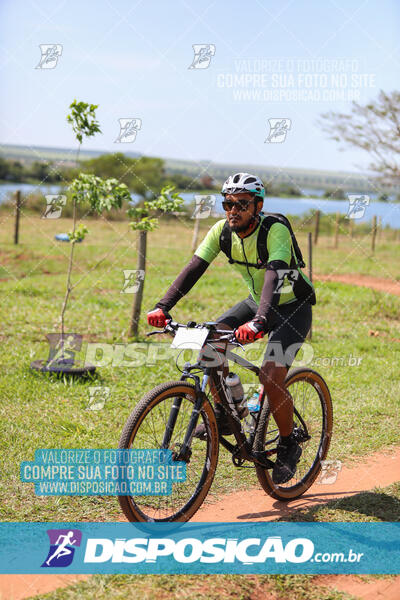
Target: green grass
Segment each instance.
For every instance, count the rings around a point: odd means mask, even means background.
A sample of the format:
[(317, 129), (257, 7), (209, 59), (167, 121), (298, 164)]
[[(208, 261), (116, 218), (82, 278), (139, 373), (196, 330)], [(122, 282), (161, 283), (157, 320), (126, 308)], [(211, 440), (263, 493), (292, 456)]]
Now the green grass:
[(105, 600), (111, 598), (115, 600), (124, 599), (128, 597), (135, 597), (145, 600), (184, 600), (188, 599), (205, 600), (251, 600), (257, 598), (274, 598), (278, 600), (354, 600), (353, 596), (316, 585), (315, 577), (298, 575), (280, 576), (265, 575), (259, 576), (224, 575), (214, 575), (205, 577), (185, 575), (115, 575), (109, 576), (95, 575), (88, 580), (47, 594), (35, 596), (35, 599), (58, 600), (90, 600), (94, 597), (98, 600)]
[[(110, 387), (111, 395), (103, 410), (97, 412), (86, 410), (90, 382), (72, 382), (59, 380), (36, 374), (28, 368), (32, 359), (47, 358), (48, 347), (44, 335), (58, 330), (58, 316), (64, 291), (68, 244), (53, 243), (53, 233), (69, 230), (69, 221), (50, 221), (32, 217), (23, 219), (21, 230), (22, 243), (17, 248), (10, 244), (10, 221), (6, 221), (1, 231), (3, 275), (0, 313), (2, 322), (0, 354), (3, 367), (0, 374), (2, 397), (0, 404), (1, 491), (4, 499), (0, 508), (2, 520), (50, 520), (112, 520), (122, 517), (115, 498), (34, 497), (32, 485), (19, 482), (19, 463), (23, 460), (32, 460), (36, 447), (116, 447), (123, 425), (138, 400), (158, 383), (179, 378), (174, 360), (159, 360), (137, 368), (107, 367), (98, 369), (96, 384)], [(313, 335), (311, 350), (314, 356), (312, 364), (326, 379), (333, 397), (335, 425), (329, 458), (345, 461), (397, 443), (400, 418), (398, 408), (399, 370), (399, 348), (400, 328), (398, 316), (400, 302), (398, 298), (369, 290), (336, 283), (318, 283), (317, 288), (318, 303), (314, 310)], [(136, 235), (129, 231), (126, 223), (90, 221), (88, 239), (76, 248), (75, 279), (98, 262), (105, 253), (110, 254), (74, 291), (67, 317), (67, 329), (84, 335), (83, 357), (87, 342), (125, 343), (133, 296), (120, 293), (123, 281), (122, 269), (136, 268)], [(180, 223), (168, 223), (149, 235), (147, 271), (140, 328), (142, 342), (145, 338), (151, 353), (154, 341), (143, 337), (148, 328), (144, 315), (158, 300), (190, 257), (192, 231)], [(247, 295), (242, 283), (222, 258), (218, 258), (192, 291), (178, 305), (172, 313), (177, 320), (210, 320)], [(225, 493), (258, 485), (254, 470), (235, 470), (226, 451), (222, 451), (217, 475), (207, 500), (212, 502)], [(264, 342), (246, 347), (246, 357), (260, 364)], [(325, 258), (319, 258), (319, 250), (315, 253), (316, 269), (322, 271)], [(241, 379), (248, 384), (257, 381), (247, 370)], [(349, 356), (362, 358), (359, 366), (348, 366)], [(330, 366), (321, 366), (321, 359), (338, 361)], [(368, 335), (370, 330), (379, 331), (378, 337)], [(393, 243), (391, 252), (398, 252)]]

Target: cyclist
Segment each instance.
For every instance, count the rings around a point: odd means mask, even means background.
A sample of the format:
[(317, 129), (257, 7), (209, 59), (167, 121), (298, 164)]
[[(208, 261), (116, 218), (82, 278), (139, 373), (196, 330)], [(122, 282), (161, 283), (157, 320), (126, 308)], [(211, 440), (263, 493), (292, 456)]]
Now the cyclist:
[[(294, 475), (302, 450), (293, 436), (293, 400), (284, 387), (285, 377), (310, 328), (312, 315), (311, 305), (316, 303), (312, 284), (297, 265), (292, 269), (295, 254), (291, 234), (287, 226), (280, 222), (275, 222), (268, 230), (266, 236), (267, 261), (259, 269), (258, 234), (264, 232), (260, 225), (265, 216), (261, 214), (265, 193), (261, 178), (245, 173), (238, 173), (229, 177), (222, 187), (223, 207), (226, 212), (226, 220), (220, 220), (211, 228), (191, 259), (169, 288), (165, 295), (147, 315), (148, 323), (157, 327), (164, 327), (171, 317), (169, 312), (182, 297), (189, 292), (221, 250), (221, 233), (227, 221), (231, 235), (231, 246), (230, 250), (232, 266), (241, 274), (251, 294), (228, 310), (216, 320), (219, 328), (233, 329), (238, 342), (251, 343), (269, 333), (268, 341), (260, 372), (259, 378), (268, 397), (271, 411), (279, 429), (280, 436), (277, 449), (277, 456), (272, 475), (273, 482), (277, 484), (288, 482)], [(220, 407), (216, 404), (216, 413), (219, 430), (224, 435), (231, 433)], [(198, 438), (205, 434), (204, 425), (200, 425), (194, 433)], [(228, 365), (224, 366), (224, 374), (228, 374)]]

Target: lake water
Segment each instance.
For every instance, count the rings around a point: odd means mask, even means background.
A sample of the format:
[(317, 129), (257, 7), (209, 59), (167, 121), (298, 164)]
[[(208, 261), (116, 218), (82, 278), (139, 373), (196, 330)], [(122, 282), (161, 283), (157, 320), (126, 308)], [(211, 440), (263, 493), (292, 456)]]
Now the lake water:
[[(278, 212), (290, 215), (301, 215), (308, 212), (311, 209), (320, 209), (322, 213), (329, 214), (339, 212), (342, 214), (347, 214), (348, 208), (348, 201), (327, 200), (320, 198), (294, 198), (266, 197), (264, 204), (265, 211), (272, 212)], [(366, 222), (372, 220), (373, 216), (381, 217), (383, 226), (388, 225), (394, 228), (400, 228), (400, 203), (391, 203), (377, 202), (372, 200), (366, 208), (363, 219), (357, 219), (358, 223)], [(60, 189), (58, 185), (40, 186), (24, 183), (4, 183), (0, 185), (0, 204), (8, 198), (10, 193), (20, 190), (23, 194), (40, 191), (43, 194), (56, 194)], [(216, 193), (216, 204), (215, 208), (216, 212), (223, 214), (222, 204), (222, 197)], [(181, 193), (186, 203), (193, 202), (193, 193)], [(132, 196), (133, 200), (137, 199), (134, 194)], [(320, 191), (315, 192), (320, 196)]]

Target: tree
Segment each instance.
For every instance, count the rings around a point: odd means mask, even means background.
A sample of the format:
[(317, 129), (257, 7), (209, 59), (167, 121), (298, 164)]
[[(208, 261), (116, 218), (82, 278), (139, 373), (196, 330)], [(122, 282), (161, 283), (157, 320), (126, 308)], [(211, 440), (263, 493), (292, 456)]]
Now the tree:
[(58, 166), (54, 166), (54, 162), (40, 161), (34, 161), (27, 172), (29, 176), (39, 181), (48, 183), (61, 181), (63, 178), (63, 174), (61, 170)]
[(325, 191), (323, 197), (325, 198), (329, 198), (335, 200), (345, 200), (346, 196), (343, 189), (339, 187), (337, 187), (337, 188)]
[(103, 177), (112, 177), (118, 179), (121, 183), (125, 183), (129, 188), (130, 171), (135, 163), (134, 159), (129, 158), (122, 153), (116, 153), (114, 154), (105, 154), (89, 160), (85, 160), (82, 166), (86, 172), (94, 173), (95, 175)]
[(400, 180), (400, 92), (396, 91), (387, 94), (381, 90), (377, 99), (363, 106), (353, 101), (350, 114), (330, 112), (322, 114), (319, 123), (324, 131), (328, 133), (330, 138), (338, 142), (359, 148), (366, 151), (372, 159), (369, 165), (370, 169), (378, 174), (381, 181), (388, 184), (398, 184)]
[(190, 190), (197, 189), (196, 181), (193, 177), (178, 173), (169, 173), (167, 177), (167, 184), (172, 185), (176, 187), (181, 190)]
[(166, 186), (161, 191), (159, 196), (151, 200), (144, 201), (141, 206), (137, 205), (128, 209), (128, 214), (133, 220), (130, 224), (133, 230), (138, 231), (138, 250), (137, 273), (142, 273), (143, 276), (137, 278), (138, 284), (138, 288), (135, 294), (129, 329), (129, 337), (138, 336), (138, 327), (143, 296), (144, 284), (144, 278), (146, 266), (147, 240), (147, 232), (152, 231), (157, 228), (158, 224), (157, 214), (175, 211), (182, 205), (184, 201), (175, 191), (174, 186)]
[(71, 277), (73, 262), (73, 258), (75, 243), (83, 241), (89, 230), (83, 225), (76, 226), (76, 208), (78, 204), (88, 202), (91, 209), (101, 215), (104, 211), (109, 211), (114, 208), (121, 208), (123, 201), (130, 201), (130, 196), (126, 184), (121, 184), (115, 179), (111, 178), (104, 180), (94, 175), (81, 173), (71, 184), (68, 189), (71, 194), (74, 208), (73, 225), (73, 231), (68, 234), (71, 245), (67, 276), (66, 291), (61, 311), (61, 332), (63, 338), (65, 333), (64, 328), (64, 316), (67, 306), (70, 294), (82, 279), (82, 277), (73, 285), (71, 281)]
[[(123, 201), (129, 202), (131, 198), (127, 186), (113, 177), (105, 180), (93, 174), (81, 173), (72, 181), (68, 189), (71, 196), (73, 207), (73, 229), (68, 235), (70, 246), (66, 284), (66, 290), (60, 316), (61, 324), (61, 336), (57, 340), (56, 351), (51, 358), (51, 351), (48, 361), (35, 361), (30, 365), (33, 369), (44, 371), (51, 371), (55, 370), (62, 373), (79, 374), (90, 372), (94, 367), (86, 364), (81, 368), (75, 369), (73, 354), (73, 334), (65, 335), (64, 318), (71, 292), (87, 274), (82, 275), (73, 285), (71, 279), (75, 244), (83, 240), (89, 230), (82, 224), (77, 224), (77, 206), (84, 203), (89, 204), (90, 209), (100, 214), (115, 208), (121, 208)], [(100, 131), (95, 112), (97, 105), (74, 101), (70, 104), (71, 112), (66, 119), (71, 123), (78, 143), (77, 158), (78, 162), (80, 147), (84, 137), (90, 137)], [(91, 270), (97, 267), (105, 257), (103, 257)]]
[(134, 163), (130, 171), (130, 176), (128, 186), (132, 191), (144, 199), (154, 199), (160, 192), (165, 182), (165, 176), (164, 163), (163, 159), (143, 156), (137, 159), (133, 159)]
[(137, 194), (143, 199), (148, 199), (157, 195), (165, 181), (164, 160), (157, 158), (143, 156), (139, 158), (131, 158), (121, 153), (114, 154), (105, 154), (93, 159), (88, 160), (83, 163), (84, 170), (103, 177), (110, 177), (117, 178), (121, 183), (125, 183), (131, 191)]
[[(76, 159), (78, 163), (79, 158), (80, 148), (84, 137), (93, 137), (97, 132), (101, 132), (96, 116), (95, 112), (99, 105), (90, 104), (74, 100), (70, 105), (71, 113), (67, 115), (67, 120), (72, 126), (73, 131), (78, 142), (77, 154)], [(85, 194), (79, 185), (79, 180), (75, 190), (74, 181), (71, 185), (72, 198), (73, 204), (73, 228), (69, 236), (71, 244), (67, 276), (66, 291), (61, 312), (61, 328), (62, 340), (64, 337), (64, 315), (67, 307), (69, 296), (72, 290), (71, 279), (71, 275), (75, 243), (83, 239), (88, 229), (81, 227), (78, 234), (76, 230), (77, 212), (77, 205), (85, 196), (88, 200), (88, 194)], [(90, 186), (89, 180), (86, 185)]]
[(8, 162), (8, 174), (6, 177), (7, 180), (17, 182), (21, 182), (25, 181), (26, 177), (26, 173), (24, 167), (20, 161), (13, 160)]
[(296, 184), (292, 184), (288, 182), (284, 182), (280, 183), (268, 183), (266, 187), (267, 193), (270, 196), (294, 197), (298, 197), (303, 195), (301, 190)]
[[(104, 180), (92, 174), (81, 173), (69, 186), (73, 205), (73, 228), (69, 235), (69, 239), (71, 243), (66, 285), (66, 291), (61, 311), (61, 331), (63, 340), (65, 334), (64, 323), (64, 317), (70, 294), (77, 284), (72, 285), (71, 277), (75, 244), (83, 240), (88, 230), (84, 225), (77, 226), (77, 205), (88, 202), (92, 210), (100, 214), (105, 210), (109, 211), (113, 208), (121, 208), (123, 200), (130, 202), (130, 196), (127, 186), (114, 178)], [(83, 136), (90, 137), (101, 131), (94, 112), (98, 105), (89, 104), (82, 102), (77, 103), (75, 99), (70, 106), (72, 113), (66, 117), (72, 125), (76, 138), (79, 143), (77, 154), (78, 158)]]
[(5, 180), (8, 173), (8, 162), (4, 159), (1, 156), (0, 159), (0, 180)]
[(48, 180), (49, 174), (49, 163), (41, 161), (34, 161), (31, 166), (29, 173), (33, 178), (38, 180), (41, 182)]

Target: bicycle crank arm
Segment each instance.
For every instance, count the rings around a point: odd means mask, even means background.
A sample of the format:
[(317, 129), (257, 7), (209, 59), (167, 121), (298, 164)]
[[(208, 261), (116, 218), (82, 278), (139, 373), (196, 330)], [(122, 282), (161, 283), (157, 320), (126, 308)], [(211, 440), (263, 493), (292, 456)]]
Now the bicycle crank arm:
[(265, 450), (267, 451), (253, 451), (252, 454), (252, 459), (254, 463), (268, 469), (273, 468), (275, 463), (268, 458), (272, 455), (271, 451)]

